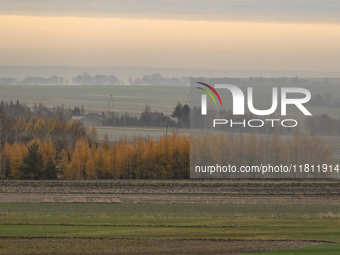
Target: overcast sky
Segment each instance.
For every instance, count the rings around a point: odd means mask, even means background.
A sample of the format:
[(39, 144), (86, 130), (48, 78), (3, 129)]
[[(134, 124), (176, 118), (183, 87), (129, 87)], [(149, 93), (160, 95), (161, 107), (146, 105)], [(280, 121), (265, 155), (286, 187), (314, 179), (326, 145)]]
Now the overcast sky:
[(265, 0), (261, 1), (247, 0), (232, 1), (212, 0), (181, 1), (131, 0), (122, 1), (110, 0), (67, 0), (29, 0), (0, 0), (0, 65), (57, 65), (80, 66), (146, 66), (165, 67), (238, 69), (340, 71), (340, 1)]
[(305, 1), (297, 0), (238, 0), (234, 1), (222, 0), (171, 0), (169, 1), (159, 0), (54, 0), (0, 0), (1, 6), (0, 13), (7, 15), (11, 14), (18, 15), (32, 15), (55, 16), (114, 17), (157, 19), (204, 20), (235, 21), (272, 21), (295, 22), (306, 22), (337, 23), (340, 19), (340, 1), (336, 0), (309, 0)]

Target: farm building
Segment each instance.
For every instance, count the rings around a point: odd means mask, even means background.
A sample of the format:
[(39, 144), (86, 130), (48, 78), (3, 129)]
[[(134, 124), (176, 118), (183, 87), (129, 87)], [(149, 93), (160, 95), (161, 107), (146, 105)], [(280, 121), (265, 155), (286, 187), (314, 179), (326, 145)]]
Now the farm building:
[(161, 126), (159, 127), (169, 126), (173, 127), (178, 126), (178, 122), (177, 118), (173, 118), (169, 116), (164, 116), (164, 114), (159, 112), (152, 112), (146, 111), (141, 114), (139, 121), (141, 125), (150, 126)]
[(144, 113), (143, 111), (140, 117), (140, 120), (144, 122), (149, 122), (154, 120), (162, 116), (164, 116), (164, 114), (159, 112), (153, 112), (145, 111)]

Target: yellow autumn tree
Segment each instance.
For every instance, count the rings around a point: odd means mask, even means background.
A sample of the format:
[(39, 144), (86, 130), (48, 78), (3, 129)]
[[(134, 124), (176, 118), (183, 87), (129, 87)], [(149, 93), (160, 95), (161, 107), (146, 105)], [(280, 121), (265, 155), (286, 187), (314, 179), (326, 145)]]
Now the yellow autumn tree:
[(25, 146), (22, 144), (18, 143), (14, 143), (11, 148), (10, 153), (10, 160), (11, 172), (10, 176), (13, 178), (17, 179), (21, 179), (22, 177), (22, 173), (20, 169), (23, 163), (23, 157), (25, 154), (27, 150), (26, 146)]
[(76, 143), (70, 164), (69, 171), (66, 175), (68, 180), (69, 179), (87, 179), (86, 174), (86, 168), (91, 155), (91, 152), (88, 143), (85, 139), (81, 139)]
[(44, 139), (47, 133), (47, 129), (46, 122), (41, 118), (39, 118), (36, 122), (34, 126), (34, 128), (35, 136), (41, 139), (42, 140)]
[(259, 156), (259, 142), (256, 134), (255, 133), (251, 133), (247, 138), (245, 150), (245, 161), (246, 161), (248, 165), (252, 166), (257, 165)]
[(64, 179), (71, 179), (71, 175), (69, 165), (69, 160), (67, 152), (64, 150), (62, 150), (60, 154), (59, 167), (59, 171), (61, 175)]
[(1, 158), (1, 165), (2, 169), (1, 170), (5, 173), (4, 175), (7, 179), (10, 175), (11, 177), (11, 152), (12, 146), (8, 143), (6, 142), (2, 151)]
[(101, 147), (98, 147), (94, 156), (93, 163), (94, 161), (94, 168), (98, 178), (103, 179), (107, 179), (112, 178), (110, 174), (110, 161), (108, 153), (100, 146)]

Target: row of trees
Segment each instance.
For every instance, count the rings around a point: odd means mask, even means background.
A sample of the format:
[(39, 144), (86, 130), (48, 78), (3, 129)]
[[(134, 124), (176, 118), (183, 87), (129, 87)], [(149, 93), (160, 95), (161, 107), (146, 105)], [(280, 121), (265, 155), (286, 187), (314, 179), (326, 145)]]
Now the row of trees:
[(112, 75), (109, 76), (105, 75), (96, 75), (93, 77), (87, 73), (82, 74), (84, 75), (78, 75), (77, 77), (73, 78), (71, 82), (67, 79), (63, 77), (60, 77), (55, 75), (47, 78), (43, 77), (27, 77), (22, 80), (18, 80), (14, 78), (8, 77), (4, 77), (0, 78), (0, 85), (124, 85), (124, 82), (120, 80), (116, 76)]
[(40, 139), (35, 139), (26, 144), (17, 142), (11, 145), (6, 143), (2, 153), (2, 157), (1, 162), (7, 178), (22, 179), (54, 179), (58, 178), (67, 179), (116, 179), (120, 178), (133, 179), (152, 179), (189, 178), (189, 155), (190, 145), (188, 137), (177, 136), (175, 133), (173, 136), (163, 137), (156, 141), (152, 140), (136, 139), (131, 143), (123, 140), (110, 146), (107, 136), (101, 145), (91, 144), (84, 138), (78, 140), (74, 148), (70, 147), (63, 149), (58, 153), (58, 149), (51, 140), (42, 142)]
[[(4, 77), (0, 78), (0, 85), (125, 85), (124, 82), (114, 75), (98, 75), (92, 76), (86, 72), (73, 78), (70, 81), (64, 77), (60, 77), (55, 75), (47, 78), (41, 77), (27, 77), (22, 80), (18, 80), (14, 78), (8, 77)], [(166, 78), (159, 74), (152, 74), (150, 75), (144, 75), (143, 77), (134, 79), (130, 78), (128, 83), (131, 85), (147, 85), (180, 86), (188, 86), (190, 82), (190, 77), (185, 77), (177, 78), (179, 77)]]
[(314, 135), (333, 136), (339, 136), (340, 134), (340, 120), (332, 118), (326, 114), (321, 114), (323, 115), (308, 116), (305, 118), (304, 123), (306, 128), (309, 135)]
[(78, 121), (74, 121), (64, 120), (66, 115), (71, 113), (71, 109), (66, 109), (58, 106), (51, 112), (42, 104), (35, 104), (33, 108), (33, 113), (27, 106), (20, 104), (18, 100), (16, 104), (0, 102), (0, 148), (2, 157), (1, 172), (1, 176), (16, 178), (30, 178), (28, 179), (46, 178), (50, 179), (57, 178), (57, 164), (59, 159), (62, 155), (62, 151), (72, 151), (75, 147), (78, 141), (82, 140), (86, 141), (90, 145), (98, 143), (98, 135), (95, 127), (89, 128), (84, 127), (84, 125)]
[(69, 83), (70, 82), (66, 79), (62, 77), (59, 77), (55, 75), (47, 78), (41, 77), (27, 77), (22, 80), (18, 80), (14, 78), (8, 77), (4, 77), (0, 78), (0, 85), (68, 85)]
[[(75, 85), (124, 85), (124, 82), (114, 75), (98, 75), (92, 76), (86, 72), (73, 78), (69, 81), (68, 79), (54, 75), (50, 77), (27, 77), (22, 80), (18, 80), (11, 77), (4, 77), (0, 78), (0, 85)], [(212, 84), (219, 83), (232, 84), (238, 86), (252, 87), (253, 86), (275, 86), (279, 87), (288, 86), (297, 86), (297, 87), (313, 85), (314, 86), (319, 86), (330, 85), (330, 79), (326, 78), (322, 80), (318, 79), (305, 79), (296, 77), (290, 78), (285, 77), (277, 78), (254, 77), (244, 78), (231, 78), (225, 77), (223, 78), (219, 78), (213, 79), (213, 78), (206, 80), (207, 83)], [(182, 77), (174, 77), (168, 78), (164, 77), (160, 74), (156, 73), (142, 76), (143, 77), (129, 78), (129, 84), (132, 85), (181, 86), (188, 86), (190, 83), (190, 76)], [(197, 81), (204, 81), (203, 76), (197, 79)], [(320, 103), (320, 98), (316, 98), (316, 104)], [(325, 103), (329, 102), (326, 98)]]
[[(332, 165), (332, 151), (330, 147), (325, 145), (319, 136), (309, 137), (296, 134), (289, 140), (283, 140), (279, 135), (265, 136), (260, 136), (253, 133), (248, 136), (215, 135), (191, 136), (191, 155), (190, 151), (190, 142), (188, 137), (174, 135), (161, 138), (157, 141), (139, 138), (131, 142), (123, 140), (111, 145), (106, 137), (101, 145), (94, 144), (90, 145), (86, 138), (79, 139), (73, 148), (69, 147), (59, 152), (52, 140), (44, 141), (35, 138), (27, 144), (15, 142), (12, 146), (7, 142), (2, 152), (2, 158), (1, 162), (7, 178), (24, 179), (114, 179), (166, 179), (189, 178), (189, 161), (191, 156), (192, 164), (191, 175), (197, 177), (222, 177), (221, 173), (213, 174), (195, 172), (195, 166), (214, 165), (226, 166), (231, 165), (238, 169), (242, 166), (251, 166), (268, 165), (277, 166), (302, 165), (307, 164), (316, 166), (324, 164)], [(298, 172), (284, 173), (269, 173), (265, 175), (258, 173), (241, 174), (240, 172), (227, 173), (230, 178), (250, 177), (265, 178), (312, 177), (327, 177), (327, 173), (309, 172), (300, 173), (298, 168)]]
[(171, 116), (178, 119), (179, 123), (179, 127), (183, 127), (190, 128), (190, 108), (188, 104), (186, 104), (183, 106), (179, 101), (178, 103), (174, 109), (174, 110)]
[(120, 79), (113, 75), (108, 76), (106, 75), (95, 75), (93, 78), (90, 74), (86, 73), (82, 74), (84, 75), (79, 75), (76, 77), (72, 79), (72, 84), (75, 85), (124, 85), (124, 82), (120, 80)]
[(15, 118), (21, 116), (28, 118), (32, 117), (32, 115), (36, 115), (37, 117), (41, 117), (46, 120), (53, 117), (57, 117), (61, 120), (69, 120), (73, 116), (85, 116), (85, 109), (83, 105), (81, 107), (75, 106), (72, 110), (70, 107), (65, 109), (64, 105), (58, 106), (58, 105), (50, 108), (46, 107), (43, 103), (34, 103), (32, 109), (25, 104), (20, 103), (18, 99), (14, 104), (11, 100), (10, 103), (2, 101), (0, 103), (0, 112), (6, 117)]
[(21, 104), (18, 99), (14, 104), (11, 100), (10, 103), (9, 103), (2, 101), (0, 103), (0, 110), (2, 114), (10, 117), (15, 117), (24, 116), (26, 117), (31, 115), (31, 111), (29, 107), (25, 104)]
[[(0, 85), (125, 85), (124, 82), (114, 75), (98, 75), (92, 76), (85, 72), (85, 73), (74, 78), (70, 81), (64, 77), (60, 77), (55, 75), (47, 78), (41, 77), (27, 77), (22, 80), (18, 80), (14, 78), (8, 77), (4, 77), (0, 78)], [(131, 85), (159, 85), (182, 86), (188, 86), (190, 82), (190, 77), (184, 77), (180, 78), (176, 77), (170, 78), (166, 78), (159, 74), (153, 74), (149, 75), (145, 75), (141, 78), (134, 79), (130, 78), (128, 83)]]
[(158, 85), (165, 86), (188, 86), (190, 83), (190, 77), (185, 77), (177, 78), (179, 77), (166, 78), (164, 77), (160, 74), (153, 74), (149, 75), (144, 75), (143, 77), (135, 79), (130, 78), (129, 81), (130, 85), (147, 85), (160, 86)]
[[(80, 121), (65, 121), (59, 116), (44, 118), (34, 114), (43, 112), (45, 108), (44, 104), (34, 105), (34, 113), (29, 112), (26, 116), (15, 117), (16, 110), (26, 110), (18, 101), (17, 104), (0, 104), (1, 108), (12, 114), (5, 115), (1, 110), (0, 122), (1, 165), (1, 173), (5, 173), (5, 177), (23, 179), (112, 179), (121, 178), (134, 179), (189, 178), (189, 153), (194, 166), (199, 165), (213, 164), (226, 165), (252, 165), (269, 164), (273, 165), (306, 164), (314, 165), (323, 164), (332, 164), (332, 151), (330, 147), (325, 145), (320, 137), (302, 136), (296, 132), (291, 136), (283, 138), (277, 133), (271, 136), (251, 134), (246, 135), (208, 134), (201, 136), (192, 136), (189, 143), (189, 138), (175, 135), (160, 138), (157, 142), (153, 140), (135, 139), (132, 143), (124, 140), (110, 145), (107, 135), (102, 144), (98, 145), (98, 135), (95, 128), (86, 128)], [(173, 114), (183, 121), (190, 107), (177, 104)], [(240, 173), (232, 173), (230, 177), (239, 178)], [(324, 119), (320, 119), (322, 123), (329, 123)], [(295, 177), (306, 177), (306, 175), (300, 176), (295, 173)], [(278, 177), (276, 173), (275, 176), (268, 175), (264, 177)], [(192, 150), (190, 155), (190, 142)]]
[(318, 95), (310, 97), (312, 98), (304, 105), (308, 106), (317, 107), (334, 107), (339, 108), (340, 106), (340, 102), (339, 98), (335, 99), (334, 99), (332, 95), (328, 93), (325, 93), (324, 96)]
[(145, 106), (144, 113), (147, 115), (143, 115), (139, 118), (135, 116), (131, 115), (127, 113), (121, 115), (115, 112), (106, 111), (108, 112), (102, 112), (102, 116), (107, 118), (107, 124), (105, 125), (112, 126), (157, 126), (155, 127), (164, 126), (170, 126), (183, 127), (190, 128), (190, 108), (187, 104), (183, 105), (179, 102), (178, 102), (171, 116), (171, 117), (179, 119), (177, 123), (167, 118), (163, 118), (159, 121), (153, 121), (147, 114), (148, 112), (152, 114), (150, 106), (148, 105)]
[(35, 115), (25, 118), (24, 116), (16, 117), (8, 117), (0, 116), (1, 127), (0, 132), (1, 137), (0, 142), (2, 147), (7, 143), (12, 144), (16, 142), (27, 144), (32, 140), (37, 139), (41, 140), (43, 142), (51, 140), (58, 152), (69, 147), (74, 147), (78, 140), (82, 139), (86, 139), (89, 144), (96, 143), (98, 142), (98, 134), (95, 127), (88, 128), (78, 121), (68, 121), (60, 120), (57, 116), (46, 119), (40, 118)]
[(14, 144), (5, 143), (5, 145), (2, 151), (1, 163), (3, 176), (7, 178), (20, 179), (57, 179), (57, 168), (56, 161), (58, 155), (52, 141), (42, 142), (38, 139), (27, 144), (15, 142)]
[[(195, 166), (216, 165), (224, 166), (233, 165), (238, 169), (242, 166), (257, 166), (264, 165), (281, 166), (279, 165), (289, 166), (292, 164), (297, 166), (306, 164), (313, 165), (332, 164), (332, 160), (333, 156), (331, 147), (324, 144), (323, 140), (318, 136), (309, 136), (301, 135), (296, 132), (292, 136), (283, 138), (276, 133), (271, 136), (259, 135), (252, 133), (248, 135), (207, 134), (203, 135), (192, 136), (190, 140), (191, 144), (191, 172), (194, 176), (209, 177), (213, 177), (209, 174), (195, 172)], [(260, 174), (249, 174), (248, 177), (284, 178), (291, 177), (298, 177), (305, 178), (313, 175), (310, 173), (292, 173), (290, 174), (285, 173), (281, 174), (276, 173), (264, 175)], [(229, 177), (237, 178), (242, 176), (240, 172), (229, 173)], [(215, 174), (214, 177), (220, 177), (220, 174)], [(316, 172), (316, 176), (322, 176)], [(243, 173), (242, 177), (246, 177)]]
[(291, 78), (285, 77), (272, 78), (260, 77), (238, 78), (230, 78), (226, 77), (222, 78), (212, 78), (206, 79), (202, 77), (196, 79), (191, 81), (205, 82), (209, 84), (231, 84), (242, 87), (264, 86), (273, 87), (271, 86), (280, 87), (285, 87), (290, 86), (294, 87), (317, 86), (329, 86), (333, 80), (328, 78), (320, 79), (312, 79), (300, 78), (296, 76)]

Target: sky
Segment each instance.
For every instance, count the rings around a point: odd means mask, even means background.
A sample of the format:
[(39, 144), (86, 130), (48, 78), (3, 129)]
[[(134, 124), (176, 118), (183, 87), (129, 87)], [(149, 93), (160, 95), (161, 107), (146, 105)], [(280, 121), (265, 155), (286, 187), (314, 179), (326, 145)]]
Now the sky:
[(153, 67), (231, 69), (272, 70), (304, 70), (340, 72), (340, 1), (262, 0), (241, 0), (237, 1), (209, 0), (184, 1), (176, 0), (167, 1), (159, 0), (128, 0), (124, 1), (108, 0), (29, 0), (0, 0), (0, 65), (20, 66), (24, 65), (69, 66), (132, 66)]

